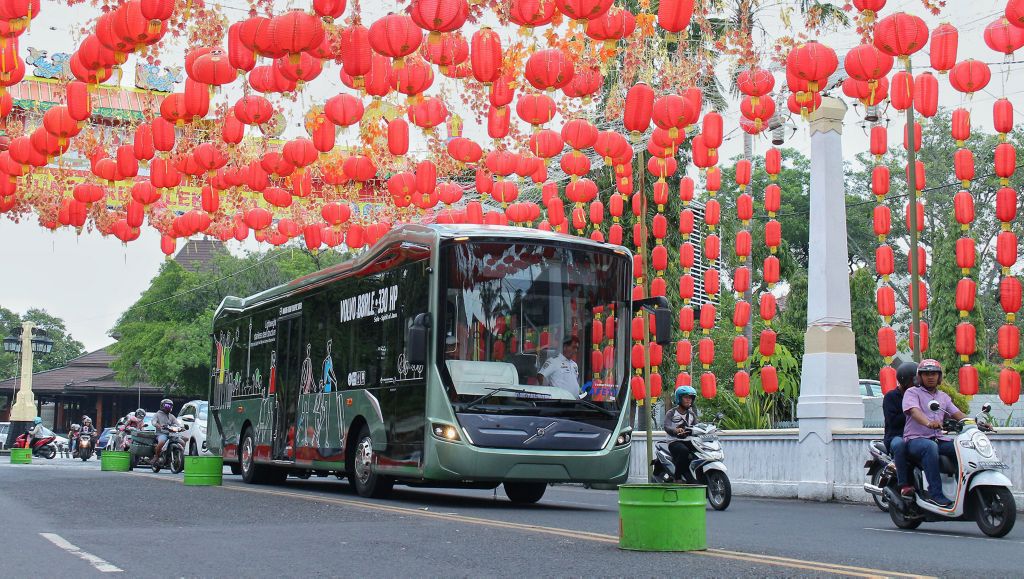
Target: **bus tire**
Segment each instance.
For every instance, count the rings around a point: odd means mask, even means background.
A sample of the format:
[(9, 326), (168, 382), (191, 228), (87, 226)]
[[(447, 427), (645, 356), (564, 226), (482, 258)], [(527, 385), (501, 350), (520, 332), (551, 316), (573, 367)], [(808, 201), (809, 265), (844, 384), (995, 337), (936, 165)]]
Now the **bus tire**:
[(287, 470), (270, 466), (256, 464), (254, 456), (255, 452), (255, 442), (252, 429), (248, 427), (243, 435), (239, 453), (239, 465), (244, 482), (251, 484), (279, 484), (284, 482), (287, 476)]
[(512, 503), (519, 504), (532, 504), (538, 502), (543, 496), (547, 487), (546, 483), (506, 482), (503, 485), (505, 494)]
[(375, 460), (370, 432), (368, 426), (363, 424), (357, 438), (355, 449), (349, 470), (349, 479), (360, 496), (368, 498), (385, 498), (393, 488), (393, 480), (376, 472), (373, 467)]

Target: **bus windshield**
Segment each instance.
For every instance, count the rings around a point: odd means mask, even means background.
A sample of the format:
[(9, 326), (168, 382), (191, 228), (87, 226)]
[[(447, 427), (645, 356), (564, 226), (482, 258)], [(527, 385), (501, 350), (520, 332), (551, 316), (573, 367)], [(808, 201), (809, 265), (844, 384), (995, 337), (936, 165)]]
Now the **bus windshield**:
[(503, 241), (470, 241), (450, 244), (443, 252), (444, 307), (442, 369), (457, 410), (463, 412), (586, 417), (617, 417), (625, 390), (630, 260), (624, 255), (584, 248)]

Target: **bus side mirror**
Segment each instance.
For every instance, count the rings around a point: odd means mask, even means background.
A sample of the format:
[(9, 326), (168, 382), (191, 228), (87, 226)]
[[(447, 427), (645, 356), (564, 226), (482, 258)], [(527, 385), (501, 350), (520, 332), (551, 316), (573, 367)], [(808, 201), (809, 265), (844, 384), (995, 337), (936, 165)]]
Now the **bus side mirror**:
[(670, 343), (672, 339), (672, 332), (671, 330), (673, 322), (671, 309), (660, 307), (655, 309), (656, 338), (656, 342), (660, 345), (664, 346)]
[(425, 365), (427, 356), (428, 335), (430, 324), (429, 314), (423, 313), (416, 315), (412, 324), (407, 330), (406, 349), (406, 358), (409, 365)]

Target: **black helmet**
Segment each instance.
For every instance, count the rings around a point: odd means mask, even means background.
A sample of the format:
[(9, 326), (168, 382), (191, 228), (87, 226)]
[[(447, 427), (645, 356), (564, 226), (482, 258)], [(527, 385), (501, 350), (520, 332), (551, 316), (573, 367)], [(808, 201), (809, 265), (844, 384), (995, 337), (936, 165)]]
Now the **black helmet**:
[(915, 377), (918, 371), (918, 365), (913, 362), (905, 362), (899, 366), (896, 373), (898, 383), (906, 387), (912, 386)]
[(160, 401), (160, 409), (168, 413), (170, 413), (173, 409), (173, 404), (172, 400), (166, 398)]

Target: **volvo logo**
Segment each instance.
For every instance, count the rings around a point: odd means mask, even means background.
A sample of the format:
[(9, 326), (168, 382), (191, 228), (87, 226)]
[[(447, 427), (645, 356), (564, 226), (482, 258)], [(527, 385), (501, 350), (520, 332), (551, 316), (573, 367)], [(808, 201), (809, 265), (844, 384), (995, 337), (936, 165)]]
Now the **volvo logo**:
[(524, 439), (524, 444), (528, 444), (537, 439), (542, 438), (547, 434), (548, 430), (556, 426), (557, 422), (553, 422), (545, 427), (537, 428), (536, 433), (525, 440)]

